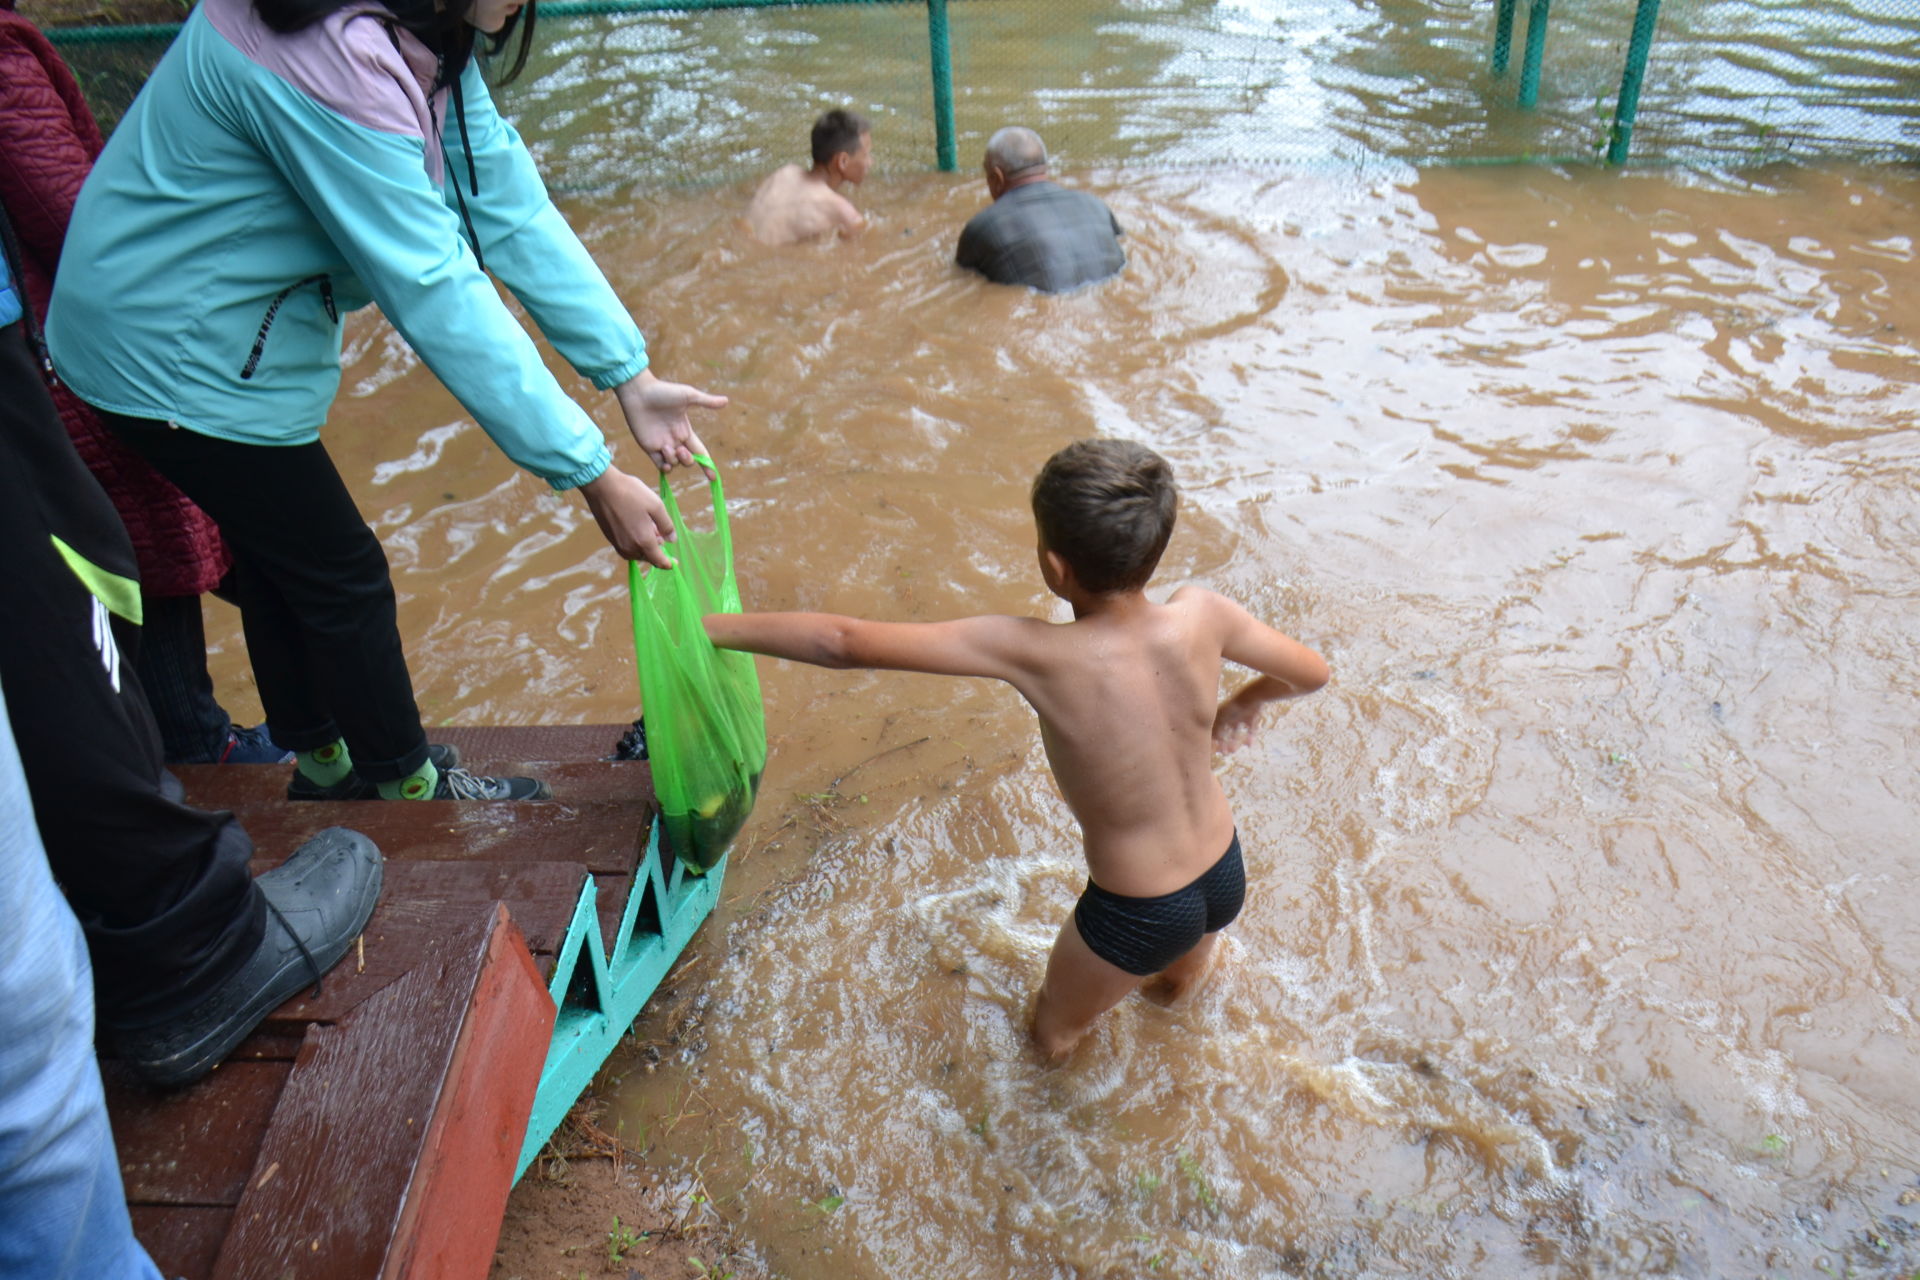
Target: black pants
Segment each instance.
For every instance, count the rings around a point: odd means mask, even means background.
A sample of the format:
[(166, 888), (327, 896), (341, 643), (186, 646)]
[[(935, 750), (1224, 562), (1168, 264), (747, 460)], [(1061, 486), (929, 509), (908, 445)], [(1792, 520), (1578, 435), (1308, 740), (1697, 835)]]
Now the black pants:
[(170, 764), (218, 763), (224, 755), (233, 726), (230, 716), (217, 700), (207, 667), (202, 602), (198, 595), (158, 597), (144, 595), (141, 639), (136, 667), (159, 729), (165, 761)]
[(247, 872), (254, 846), (230, 813), (197, 810), (181, 803), (178, 784), (163, 770), (158, 735), (132, 662), (140, 629), (108, 613), (75, 569), (76, 560), (130, 580), (137, 576), (132, 546), (113, 506), (71, 446), (18, 323), (0, 329), (0, 575), (0, 676), (46, 854), (89, 939), (101, 1021), (124, 1026), (158, 1022), (197, 1003), (255, 952), (264, 929), (264, 901)]
[(269, 446), (228, 442), (155, 421), (102, 412), (104, 422), (215, 520), (235, 557), (234, 587), (256, 682), (276, 743), (303, 752), (344, 737), (359, 775), (373, 783), (406, 777), (425, 763), (427, 748), (398, 631), (395, 595), (384, 550), (362, 518), (323, 445)]

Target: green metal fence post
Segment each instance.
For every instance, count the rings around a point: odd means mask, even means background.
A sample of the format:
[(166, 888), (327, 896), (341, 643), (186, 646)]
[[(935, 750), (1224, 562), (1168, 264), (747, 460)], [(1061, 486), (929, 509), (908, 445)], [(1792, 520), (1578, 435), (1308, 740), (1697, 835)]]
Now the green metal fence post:
[(1498, 0), (1495, 37), (1493, 47), (1491, 70), (1495, 77), (1503, 76), (1507, 72), (1509, 64), (1513, 29), (1517, 0)]
[(928, 0), (928, 12), (931, 72), (936, 132), (937, 165), (942, 172), (954, 172), (957, 167), (951, 67), (950, 35), (946, 0)]
[(1638, 0), (1627, 60), (1616, 105), (1607, 155), (1608, 164), (1623, 165), (1627, 158), (1647, 62), (1661, 0)]
[(1519, 107), (1531, 109), (1537, 105), (1542, 62), (1547, 31), (1550, 0), (1532, 0), (1529, 14), (1521, 84), (1518, 99)]

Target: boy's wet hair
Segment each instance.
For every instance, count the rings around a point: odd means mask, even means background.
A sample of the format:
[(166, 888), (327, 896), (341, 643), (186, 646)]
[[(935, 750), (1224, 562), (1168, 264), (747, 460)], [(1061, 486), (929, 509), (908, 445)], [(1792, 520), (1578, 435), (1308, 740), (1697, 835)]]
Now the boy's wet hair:
[(861, 136), (870, 132), (870, 125), (864, 117), (849, 109), (833, 109), (822, 114), (813, 125), (811, 137), (811, 153), (814, 164), (825, 166), (836, 154), (851, 153), (858, 151)]
[(1031, 500), (1041, 542), (1068, 563), (1082, 587), (1097, 594), (1140, 589), (1150, 579), (1172, 535), (1179, 500), (1170, 465), (1162, 457), (1138, 443), (1111, 438), (1079, 441), (1053, 454), (1033, 483)]

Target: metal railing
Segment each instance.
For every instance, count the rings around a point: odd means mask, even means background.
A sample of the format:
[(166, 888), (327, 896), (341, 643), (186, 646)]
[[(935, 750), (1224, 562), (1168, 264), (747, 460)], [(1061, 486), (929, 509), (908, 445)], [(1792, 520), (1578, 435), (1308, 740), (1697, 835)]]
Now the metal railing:
[[(889, 10), (887, 51), (898, 80), (883, 88), (861, 85), (862, 61), (829, 48), (793, 74), (813, 86), (843, 80), (884, 119), (922, 121), (931, 110), (931, 167), (954, 171), (960, 144), (1012, 119), (1033, 123), (1076, 163), (1283, 164), (1380, 156), (1420, 163), (1656, 161), (1728, 164), (1812, 157), (1866, 160), (1920, 160), (1920, 0), (1870, 0), (1833, 9), (1764, 0), (1446, 0), (1172, 0), (1145, 7), (1112, 0), (771, 0), (564, 0), (541, 7), (541, 19), (589, 36), (584, 45), (606, 67), (618, 59), (622, 34), (658, 22), (682, 34), (690, 67), (728, 57), (755, 16), (724, 24), (727, 11), (759, 11), (789, 34), (809, 23), (841, 34), (870, 27), (844, 14)], [(109, 127), (177, 25), (51, 30)], [(763, 81), (787, 67), (741, 65), (763, 76), (758, 101), (722, 104), (721, 114), (781, 116), (764, 128), (789, 127), (796, 95), (778, 96)], [(925, 40), (910, 57), (902, 42), (917, 10), (925, 12)], [(755, 152), (726, 135), (719, 148), (729, 156)], [(633, 94), (657, 91), (636, 72)]]

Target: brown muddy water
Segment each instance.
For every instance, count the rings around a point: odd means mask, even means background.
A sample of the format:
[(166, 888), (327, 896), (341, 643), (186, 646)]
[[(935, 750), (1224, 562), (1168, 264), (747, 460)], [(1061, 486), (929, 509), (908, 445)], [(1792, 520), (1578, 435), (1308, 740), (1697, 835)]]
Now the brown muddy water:
[[(772, 753), (758, 810), (731, 862), (722, 906), (696, 941), (679, 1020), (644, 1020), (609, 1070), (613, 1122), (779, 1275), (803, 1279), (1142, 1276), (1895, 1276), (1920, 1270), (1920, 1037), (1916, 1033), (1916, 557), (1920, 528), (1918, 181), (1911, 172), (1786, 169), (1730, 176), (1386, 167), (1345, 173), (1090, 174), (1130, 232), (1126, 276), (1089, 294), (1047, 299), (961, 277), (947, 265), (958, 224), (985, 199), (977, 179), (931, 175), (874, 180), (859, 195), (875, 226), (857, 245), (777, 251), (752, 246), (733, 222), (751, 186), (576, 200), (567, 207), (649, 334), (658, 369), (734, 397), (702, 430), (726, 470), (747, 604), (923, 620), (994, 610), (1058, 615), (1036, 577), (1025, 486), (1052, 449), (1092, 433), (1137, 437), (1170, 457), (1183, 487), (1182, 520), (1155, 589), (1195, 581), (1230, 594), (1328, 656), (1335, 682), (1275, 716), (1253, 748), (1217, 765), (1246, 841), (1250, 895), (1216, 979), (1185, 1009), (1124, 1003), (1062, 1070), (1035, 1065), (1022, 1026), (1050, 942), (1084, 880), (1072, 822), (1051, 787), (1030, 714), (1004, 686), (762, 663)], [(350, 325), (347, 382), (327, 438), (392, 557), (421, 705), (435, 723), (624, 722), (636, 709), (623, 573), (581, 505), (514, 471), (381, 322)], [(222, 686), (245, 685), (237, 628), (223, 605), (213, 616)], [(612, 399), (581, 390), (611, 433)]]

